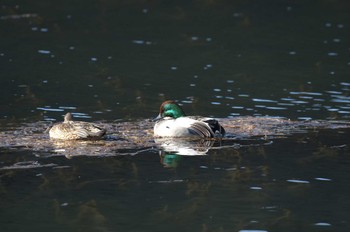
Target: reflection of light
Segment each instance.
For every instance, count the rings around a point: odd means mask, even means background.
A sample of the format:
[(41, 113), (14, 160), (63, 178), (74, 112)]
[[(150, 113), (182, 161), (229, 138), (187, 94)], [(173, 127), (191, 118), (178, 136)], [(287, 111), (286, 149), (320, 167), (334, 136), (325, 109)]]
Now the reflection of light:
[(334, 52), (330, 52), (329, 51), (328, 56), (338, 56), (338, 53)]
[(48, 50), (38, 50), (38, 53), (41, 54), (49, 54), (52, 53)]
[(263, 230), (239, 230), (239, 232), (267, 232), (269, 231)]
[(57, 108), (61, 109), (65, 109), (74, 110), (77, 108), (73, 106), (60, 106)]
[(318, 223), (313, 224), (316, 226), (331, 226), (331, 224), (330, 223), (322, 222), (320, 222)]
[(315, 180), (324, 181), (332, 181), (332, 179), (326, 178), (322, 178), (318, 177), (320, 178), (315, 178)]
[(261, 99), (253, 98), (252, 100), (255, 102), (270, 102), (274, 103), (278, 101), (266, 99)]
[(350, 83), (342, 82), (339, 84), (345, 86), (350, 86)]
[(282, 107), (266, 107), (266, 109), (275, 110), (285, 110), (288, 108)]
[(290, 179), (288, 180), (287, 181), (287, 182), (301, 184), (308, 184), (311, 182), (304, 180), (298, 180), (294, 179)]
[(53, 108), (43, 107), (38, 107), (35, 109), (46, 111), (62, 112), (65, 110), (62, 109)]

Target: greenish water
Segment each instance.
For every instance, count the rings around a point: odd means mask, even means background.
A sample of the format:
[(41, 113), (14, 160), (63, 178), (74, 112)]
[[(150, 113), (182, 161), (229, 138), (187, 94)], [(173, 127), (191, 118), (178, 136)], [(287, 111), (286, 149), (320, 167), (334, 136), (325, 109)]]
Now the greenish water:
[[(181, 103), (188, 114), (228, 118), (238, 116), (270, 116), (285, 117), (294, 120), (316, 119), (348, 121), (350, 116), (350, 29), (350, 2), (341, 0), (299, 1), (51, 1), (18, 1), (0, 1), (0, 130), (4, 131), (27, 123), (62, 120), (62, 115), (70, 111), (82, 120), (107, 122), (149, 119), (155, 117), (163, 100), (173, 99)], [(350, 195), (349, 176), (349, 129), (316, 129), (282, 138), (271, 139), (271, 143), (209, 150), (205, 156), (160, 156), (157, 149), (142, 151), (135, 155), (88, 156), (70, 157), (43, 154), (36, 150), (15, 148), (11, 145), (0, 147), (0, 231), (268, 231), (349, 231)]]

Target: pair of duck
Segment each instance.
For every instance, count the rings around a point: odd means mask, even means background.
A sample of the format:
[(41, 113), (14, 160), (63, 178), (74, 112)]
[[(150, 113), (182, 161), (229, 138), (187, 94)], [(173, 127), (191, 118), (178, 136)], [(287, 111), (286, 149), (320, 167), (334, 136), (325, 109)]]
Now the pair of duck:
[[(168, 100), (162, 103), (160, 107), (160, 112), (156, 120), (154, 127), (154, 136), (159, 137), (187, 137), (212, 138), (217, 136), (224, 136), (225, 132), (224, 128), (220, 125), (218, 121), (212, 118), (208, 118), (197, 116), (187, 116), (179, 105), (173, 101)], [(57, 139), (66, 140), (89, 139), (98, 139), (105, 135), (106, 130), (93, 123), (78, 121), (73, 121), (71, 113), (67, 113), (64, 118), (64, 122), (62, 123), (55, 124), (49, 131), (50, 138)]]

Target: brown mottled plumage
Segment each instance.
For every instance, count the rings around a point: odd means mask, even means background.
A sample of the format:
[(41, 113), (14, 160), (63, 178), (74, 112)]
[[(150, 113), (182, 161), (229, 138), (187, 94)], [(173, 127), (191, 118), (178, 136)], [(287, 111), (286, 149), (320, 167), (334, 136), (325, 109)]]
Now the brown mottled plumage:
[(71, 113), (67, 113), (64, 118), (64, 122), (53, 125), (53, 126), (49, 131), (50, 138), (55, 139), (67, 140), (90, 139), (100, 139), (106, 132), (106, 130), (92, 123), (79, 121), (73, 121), (72, 119), (72, 115)]

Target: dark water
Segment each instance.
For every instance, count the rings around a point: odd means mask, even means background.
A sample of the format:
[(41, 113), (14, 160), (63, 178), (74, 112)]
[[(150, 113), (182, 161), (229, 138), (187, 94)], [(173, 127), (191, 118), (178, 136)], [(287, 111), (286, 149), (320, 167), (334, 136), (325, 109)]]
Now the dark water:
[[(299, 1), (44, 1), (18, 1), (0, 1), (0, 130), (4, 131), (28, 123), (61, 120), (64, 113), (71, 111), (82, 120), (107, 122), (148, 119), (157, 115), (160, 103), (167, 99), (174, 99), (181, 103), (187, 113), (225, 118), (240, 116), (276, 116), (299, 120), (337, 120), (348, 121), (350, 116), (350, 2), (341, 0)], [(240, 146), (216, 147), (203, 156), (178, 156), (170, 154), (160, 156), (157, 149), (141, 151), (137, 155), (91, 156), (48, 156), (34, 150), (2, 145), (0, 149), (0, 231), (265, 231), (350, 231), (349, 143), (350, 129), (317, 129), (273, 139), (268, 143), (257, 143)]]

